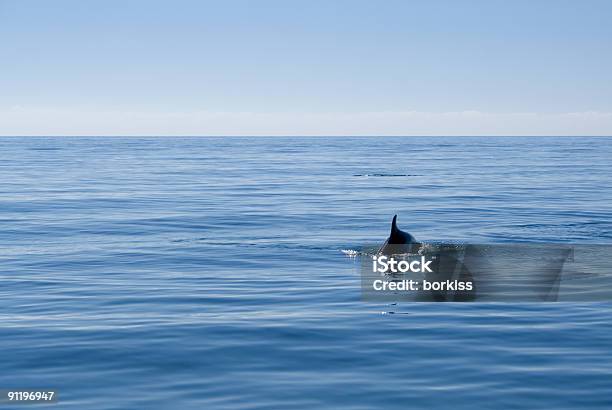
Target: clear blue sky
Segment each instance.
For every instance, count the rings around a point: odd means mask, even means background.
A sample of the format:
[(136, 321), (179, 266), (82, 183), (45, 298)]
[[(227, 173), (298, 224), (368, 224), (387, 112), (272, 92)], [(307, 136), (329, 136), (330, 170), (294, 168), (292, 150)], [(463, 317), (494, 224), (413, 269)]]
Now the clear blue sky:
[(55, 1), (0, 0), (0, 135), (67, 134), (325, 134), (454, 134), (534, 134), (562, 133), (573, 134), (612, 134), (612, 1), (516, 1), (314, 1)]

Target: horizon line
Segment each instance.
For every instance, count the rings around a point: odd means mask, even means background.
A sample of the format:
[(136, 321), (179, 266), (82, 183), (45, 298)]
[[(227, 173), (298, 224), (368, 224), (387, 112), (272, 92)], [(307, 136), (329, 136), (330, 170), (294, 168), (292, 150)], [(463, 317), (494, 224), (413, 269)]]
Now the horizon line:
[(471, 135), (467, 134), (457, 135), (444, 135), (440, 134), (434, 135), (353, 135), (289, 135), (250, 135), (246, 134), (238, 135), (170, 135), (148, 135), (144, 134), (140, 135), (102, 135), (96, 134), (70, 135), (48, 134), (41, 134), (37, 135), (0, 135), (0, 138), (88, 138), (96, 137), (101, 138), (141, 138), (145, 137), (150, 138), (453, 138), (451, 137), (460, 138), (474, 137), (493, 138), (570, 138), (576, 137), (583, 138), (611, 138), (612, 135), (584, 135), (580, 134), (552, 135), (528, 135), (524, 134), (518, 135), (507, 134), (487, 135)]

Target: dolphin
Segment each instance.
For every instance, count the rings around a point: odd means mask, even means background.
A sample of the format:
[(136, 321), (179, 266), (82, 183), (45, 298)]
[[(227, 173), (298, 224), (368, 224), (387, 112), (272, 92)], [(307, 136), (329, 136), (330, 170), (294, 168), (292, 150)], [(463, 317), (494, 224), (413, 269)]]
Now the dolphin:
[[(426, 273), (424, 279), (430, 282), (441, 282), (457, 280), (465, 282), (471, 282), (473, 287), (469, 290), (463, 291), (437, 290), (423, 291), (417, 294), (417, 300), (452, 301), (468, 301), (475, 300), (476, 296), (476, 286), (472, 274), (459, 256), (459, 249), (453, 245), (446, 245), (441, 247), (429, 256), (435, 256), (437, 261), (435, 265), (433, 273)], [(387, 255), (414, 254), (422, 250), (423, 244), (419, 242), (410, 234), (402, 230), (397, 227), (397, 214), (392, 219), (390, 235), (378, 251), (378, 255)]]
[(395, 254), (411, 252), (412, 253), (418, 251), (422, 244), (416, 241), (416, 239), (410, 234), (401, 230), (397, 226), (397, 214), (392, 219), (390, 235), (378, 251), (379, 254)]

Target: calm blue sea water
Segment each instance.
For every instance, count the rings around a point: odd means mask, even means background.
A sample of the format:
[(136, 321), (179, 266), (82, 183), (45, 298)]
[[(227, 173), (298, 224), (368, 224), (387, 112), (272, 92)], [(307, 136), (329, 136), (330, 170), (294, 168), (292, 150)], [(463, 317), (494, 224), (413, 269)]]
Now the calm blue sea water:
[(477, 242), (534, 242), (612, 243), (612, 139), (596, 138), (0, 138), (0, 388), (56, 388), (61, 402), (52, 408), (89, 409), (251, 409), (376, 408), (535, 409), (612, 408), (612, 304), (380, 304), (360, 302), (359, 262), (339, 251), (385, 240), (392, 215), (398, 213), (400, 226), (421, 240), (467, 240)]

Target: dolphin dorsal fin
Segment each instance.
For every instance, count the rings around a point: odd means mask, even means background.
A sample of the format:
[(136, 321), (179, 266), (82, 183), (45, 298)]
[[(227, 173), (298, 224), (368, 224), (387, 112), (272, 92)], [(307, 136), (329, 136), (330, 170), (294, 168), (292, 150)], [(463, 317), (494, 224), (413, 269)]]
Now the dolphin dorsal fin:
[(397, 220), (397, 215), (394, 215), (393, 219), (392, 220), (391, 231), (392, 235), (393, 233), (398, 231), (396, 220)]

